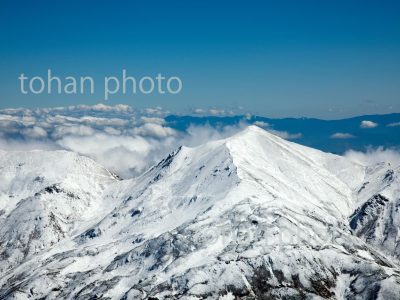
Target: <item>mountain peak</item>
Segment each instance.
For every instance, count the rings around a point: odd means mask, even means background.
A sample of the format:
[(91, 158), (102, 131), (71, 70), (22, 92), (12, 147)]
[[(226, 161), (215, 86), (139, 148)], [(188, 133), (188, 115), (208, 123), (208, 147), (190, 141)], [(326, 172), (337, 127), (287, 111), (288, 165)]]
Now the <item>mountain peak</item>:
[(250, 136), (255, 137), (253, 136), (257, 136), (261, 138), (271, 138), (279, 140), (284, 140), (278, 136), (271, 133), (267, 131), (256, 125), (250, 125), (235, 135), (230, 138), (234, 138), (232, 139), (241, 138), (245, 138)]
[(262, 134), (266, 133), (266, 131), (260, 127), (256, 125), (250, 125), (246, 127), (245, 131), (254, 132)]
[[(399, 267), (352, 233), (349, 223), (350, 215), (357, 235), (368, 241), (375, 233), (369, 224), (381, 224), (383, 211), (396, 212), (390, 208), (391, 199), (397, 199), (397, 176), (391, 172), (370, 175), (362, 189), (353, 189), (349, 181), (354, 181), (354, 186), (361, 185), (365, 175), (365, 169), (341, 157), (312, 149), (287, 141), (256, 126), (250, 126), (232, 137), (191, 148), (181, 147), (143, 175), (132, 180), (114, 180), (108, 176), (91, 176), (92, 173), (107, 175), (94, 168), (75, 168), (68, 172), (81, 171), (68, 182), (55, 180), (53, 185), (43, 184), (37, 194), (28, 185), (27, 196), (16, 208), (0, 215), (0, 245), (5, 249), (0, 255), (11, 264), (0, 266), (0, 298), (58, 298), (165, 299), (169, 298), (190, 299), (219, 299), (229, 290), (234, 296), (251, 299), (264, 298), (272, 299), (313, 297), (330, 298), (372, 298), (393, 299), (388, 293), (399, 293)], [(41, 170), (43, 179), (48, 177), (64, 165), (46, 163)], [(358, 191), (359, 196), (371, 197), (353, 216), (354, 195)], [(15, 170), (36, 169), (29, 164), (21, 165), (21, 154), (15, 154)], [(93, 210), (102, 202), (105, 207), (94, 215)], [(14, 184), (9, 184), (5, 193), (10, 194)], [(14, 179), (21, 175), (19, 171), (9, 175)], [(389, 232), (394, 232), (398, 223), (394, 223)], [(85, 183), (86, 176), (93, 181)], [(382, 194), (382, 186), (386, 187), (386, 192)], [(381, 195), (376, 195), (375, 186)]]

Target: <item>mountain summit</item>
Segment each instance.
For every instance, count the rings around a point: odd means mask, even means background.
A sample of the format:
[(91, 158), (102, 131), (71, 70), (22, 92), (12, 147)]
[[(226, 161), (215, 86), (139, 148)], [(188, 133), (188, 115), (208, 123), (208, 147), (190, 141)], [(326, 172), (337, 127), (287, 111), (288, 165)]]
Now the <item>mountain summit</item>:
[(0, 167), (2, 180), (0, 192), (0, 299), (236, 299), (397, 299), (400, 291), (399, 244), (397, 240), (399, 193), (399, 170), (388, 165), (362, 166), (344, 158), (288, 142), (255, 126), (251, 126), (228, 139), (210, 142), (195, 148), (181, 147), (139, 177), (131, 180), (120, 180), (93, 161), (68, 152), (0, 152)]

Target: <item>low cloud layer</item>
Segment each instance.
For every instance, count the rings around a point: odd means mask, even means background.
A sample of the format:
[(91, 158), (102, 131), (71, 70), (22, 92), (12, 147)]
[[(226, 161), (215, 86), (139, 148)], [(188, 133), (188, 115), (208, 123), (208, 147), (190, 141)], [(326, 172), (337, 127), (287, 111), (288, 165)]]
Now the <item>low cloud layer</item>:
[(379, 147), (375, 149), (370, 148), (366, 152), (362, 152), (351, 150), (346, 152), (344, 156), (356, 162), (366, 166), (371, 165), (377, 164), (382, 162), (389, 163), (394, 167), (400, 166), (400, 152), (394, 149), (384, 149), (383, 147)]
[(84, 105), (39, 109), (35, 110), (25, 109), (8, 109), (0, 111), (0, 149), (9, 151), (42, 149), (47, 150), (57, 150), (62, 149), (76, 152), (94, 159), (112, 171), (123, 177), (131, 177), (139, 174), (163, 158), (169, 153), (181, 145), (196, 146), (205, 142), (228, 137), (243, 129), (246, 125), (241, 123), (234, 126), (223, 126), (217, 129), (210, 126), (191, 126), (184, 132), (175, 130), (167, 125), (163, 117), (169, 113), (158, 107), (136, 111), (125, 105), (109, 106), (102, 104), (91, 106)]
[[(85, 105), (38, 109), (6, 109), (0, 110), (0, 149), (9, 151), (41, 149), (46, 150), (64, 150), (73, 151), (92, 158), (120, 176), (126, 178), (136, 176), (144, 171), (181, 145), (192, 147), (202, 144), (208, 141), (222, 139), (233, 135), (252, 123), (282, 138), (295, 141), (303, 137), (302, 133), (276, 130), (272, 124), (260, 121), (251, 122), (251, 115), (245, 115), (242, 120), (232, 125), (193, 125), (183, 130), (172, 128), (165, 118), (170, 113), (159, 107), (146, 109), (139, 111), (125, 105), (110, 106), (101, 104), (91, 106)], [(346, 156), (365, 162), (392, 161), (397, 163), (398, 153), (380, 149), (366, 153), (348, 152)], [(352, 134), (339, 132), (332, 135), (331, 138), (340, 139), (354, 138)], [(214, 110), (215, 115), (224, 112)]]

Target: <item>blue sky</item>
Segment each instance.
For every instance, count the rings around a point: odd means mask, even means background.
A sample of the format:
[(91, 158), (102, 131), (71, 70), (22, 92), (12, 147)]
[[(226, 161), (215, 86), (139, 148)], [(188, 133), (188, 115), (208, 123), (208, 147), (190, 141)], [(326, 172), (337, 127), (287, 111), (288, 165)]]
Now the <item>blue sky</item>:
[(18, 77), (21, 73), (31, 76), (45, 76), (49, 68), (58, 76), (91, 76), (100, 83), (104, 76), (119, 76), (122, 69), (127, 69), (130, 75), (137, 77), (146, 75), (155, 76), (159, 73), (169, 76), (179, 76), (183, 81), (183, 91), (178, 95), (114, 95), (106, 104), (125, 103), (137, 108), (161, 106), (176, 112), (187, 112), (195, 108), (219, 108), (248, 111), (272, 117), (301, 116), (335, 118), (364, 114), (400, 112), (400, 1), (278, 1), (201, 1), (197, 3), (186, 1), (57, 1), (5, 1), (0, 2), (0, 108), (62, 106), (84, 103), (89, 104), (104, 102), (102, 90), (98, 89), (96, 95), (24, 95), (20, 93)]

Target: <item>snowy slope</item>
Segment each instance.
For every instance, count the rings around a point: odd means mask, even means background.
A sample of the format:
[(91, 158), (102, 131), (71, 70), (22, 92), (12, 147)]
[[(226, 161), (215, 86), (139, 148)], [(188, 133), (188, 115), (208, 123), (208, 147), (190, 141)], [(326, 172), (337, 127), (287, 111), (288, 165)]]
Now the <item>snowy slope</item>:
[[(27, 177), (28, 169), (21, 175), (16, 171), (5, 176), (7, 184), (1, 186), (3, 193), (1, 204), (5, 212), (2, 218), (2, 249), (11, 241), (18, 240), (21, 232), (37, 232), (31, 229), (41, 226), (41, 234), (33, 239), (39, 244), (14, 243), (9, 250), (29, 253), (12, 265), (13, 269), (3, 270), (0, 279), (0, 299), (38, 299), (44, 297), (51, 299), (216, 299), (227, 294), (246, 299), (305, 299), (310, 298), (395, 299), (400, 291), (400, 269), (394, 256), (398, 255), (396, 251), (384, 251), (376, 237), (370, 244), (371, 227), (382, 231), (379, 226), (369, 227), (370, 210), (363, 209), (370, 198), (380, 193), (394, 200), (399, 187), (398, 181), (384, 179), (383, 171), (368, 168), (339, 157), (285, 141), (252, 125), (233, 137), (194, 148), (181, 147), (136, 180), (117, 181), (104, 169), (85, 158), (60, 152), (38, 154), (41, 160), (53, 161)], [(14, 169), (23, 161), (32, 161), (32, 153), (1, 153), (2, 168)], [(34, 180), (37, 176), (53, 178), (42, 186), (25, 178)], [(386, 222), (387, 213), (378, 212), (375, 224)], [(17, 190), (18, 200), (6, 201), (13, 189)], [(61, 210), (54, 227), (52, 215)], [(56, 184), (51, 194), (46, 188), (51, 185)], [(391, 245), (397, 250), (396, 240), (391, 238)], [(381, 185), (382, 180), (391, 181), (390, 185)], [(75, 158), (62, 162), (65, 155)], [(19, 223), (22, 214), (26, 219)]]
[(102, 167), (90, 159), (70, 152), (62, 151), (49, 152), (43, 151), (34, 151), (30, 152), (0, 152), (0, 215), (0, 258), (0, 270), (4, 271), (35, 254), (47, 249), (67, 237), (96, 220), (103, 214), (110, 211), (109, 204), (102, 196), (104, 190), (112, 183), (116, 181), (115, 177)]

